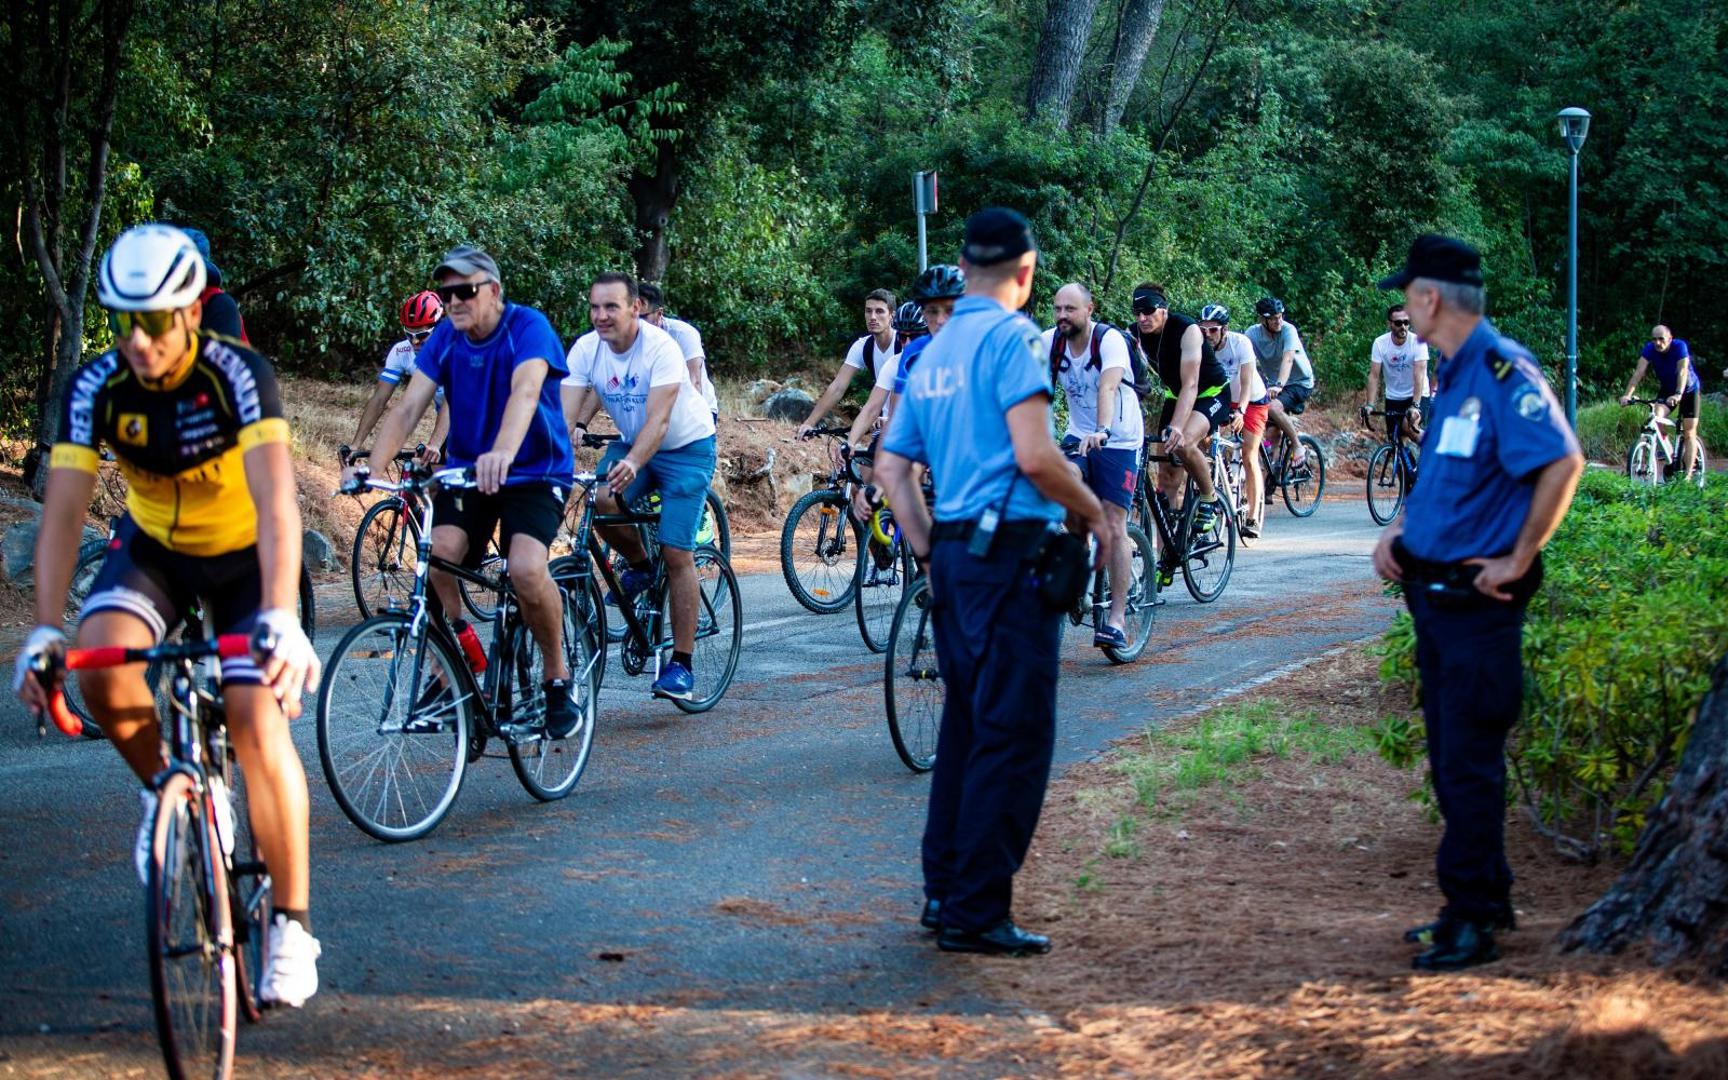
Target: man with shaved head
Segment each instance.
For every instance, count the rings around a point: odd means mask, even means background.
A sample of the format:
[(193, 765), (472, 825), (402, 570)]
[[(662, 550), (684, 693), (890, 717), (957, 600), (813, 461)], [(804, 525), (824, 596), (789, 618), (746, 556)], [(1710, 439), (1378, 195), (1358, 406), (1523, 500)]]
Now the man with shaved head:
[(1062, 446), (1104, 508), (1114, 542), (1109, 567), (1111, 593), (1108, 619), (1095, 628), (1094, 645), (1126, 649), (1130, 644), (1123, 631), (1132, 553), (1126, 534), (1127, 515), (1135, 494), (1144, 421), (1133, 383), (1130, 348), (1126, 334), (1108, 324), (1096, 321), (1094, 300), (1088, 287), (1076, 282), (1061, 287), (1054, 300), (1055, 327), (1044, 332), (1044, 350), (1049, 359), (1052, 384), (1060, 388), (1067, 399), (1068, 423)]
[(1648, 370), (1655, 370), (1659, 383), (1657, 415), (1665, 417), (1674, 409), (1679, 409), (1682, 439), (1682, 468), (1685, 476), (1692, 473), (1699, 451), (1697, 431), (1701, 390), (1701, 384), (1686, 341), (1675, 337), (1668, 326), (1658, 325), (1652, 329), (1649, 341), (1643, 347), (1633, 375), (1621, 400), (1622, 405), (1630, 405), (1635, 389)]

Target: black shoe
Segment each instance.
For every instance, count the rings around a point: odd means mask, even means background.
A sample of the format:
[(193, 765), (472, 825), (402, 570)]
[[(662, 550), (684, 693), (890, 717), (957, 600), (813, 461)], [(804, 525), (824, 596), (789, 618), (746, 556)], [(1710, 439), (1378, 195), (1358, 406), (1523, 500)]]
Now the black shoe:
[(925, 902), (919, 921), (922, 928), (934, 932), (941, 932), (940, 915), (941, 901), (930, 899)]
[(1434, 943), (1425, 951), (1412, 959), (1412, 967), (1418, 971), (1439, 972), (1456, 971), (1497, 960), (1500, 955), (1495, 943), (1492, 923), (1447, 919), (1433, 933)]
[(941, 951), (1022, 957), (1049, 953), (1052, 941), (1046, 936), (1027, 932), (1016, 926), (1011, 919), (1005, 919), (988, 929), (980, 932), (970, 932), (944, 928), (938, 936), (938, 946)]
[[(1410, 928), (1404, 933), (1404, 941), (1429, 947), (1434, 944), (1436, 934), (1448, 921), (1447, 917), (1443, 916), (1434, 921)], [(1492, 918), (1488, 923), (1494, 931), (1513, 930), (1517, 928), (1516, 919), (1511, 910), (1506, 911)]]
[(570, 685), (568, 680), (556, 679), (543, 682), (546, 703), (545, 714), (547, 735), (550, 739), (559, 740), (569, 737), (579, 725), (581, 717), (570, 697)]

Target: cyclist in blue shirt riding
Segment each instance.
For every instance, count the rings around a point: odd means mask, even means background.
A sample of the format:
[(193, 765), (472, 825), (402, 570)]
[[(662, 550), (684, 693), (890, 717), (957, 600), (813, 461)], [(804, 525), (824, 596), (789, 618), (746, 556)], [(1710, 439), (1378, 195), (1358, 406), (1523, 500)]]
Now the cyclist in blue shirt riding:
[(1667, 417), (1676, 407), (1679, 411), (1682, 442), (1682, 468), (1685, 474), (1691, 474), (1699, 449), (1697, 431), (1701, 391), (1701, 384), (1686, 341), (1675, 337), (1666, 325), (1657, 325), (1652, 330), (1650, 339), (1641, 351), (1634, 373), (1621, 400), (1623, 406), (1630, 404), (1635, 389), (1649, 369), (1657, 374), (1659, 385), (1658, 397), (1664, 402), (1654, 407), (1658, 416)]

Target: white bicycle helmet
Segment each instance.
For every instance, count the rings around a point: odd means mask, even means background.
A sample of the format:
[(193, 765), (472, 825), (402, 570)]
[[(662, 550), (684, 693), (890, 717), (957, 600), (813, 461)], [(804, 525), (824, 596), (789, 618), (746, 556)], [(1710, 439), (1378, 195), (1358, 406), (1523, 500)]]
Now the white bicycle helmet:
[(191, 238), (179, 228), (159, 223), (140, 225), (125, 231), (102, 257), (98, 279), (98, 302), (105, 308), (116, 311), (169, 311), (188, 307), (199, 298), (207, 283), (204, 261)]

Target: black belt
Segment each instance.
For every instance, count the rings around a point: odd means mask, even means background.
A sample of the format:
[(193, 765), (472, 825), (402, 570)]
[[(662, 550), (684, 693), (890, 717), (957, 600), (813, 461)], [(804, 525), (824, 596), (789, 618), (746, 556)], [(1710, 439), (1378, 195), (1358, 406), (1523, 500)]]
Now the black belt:
[[(1481, 569), (1479, 565), (1463, 562), (1436, 562), (1420, 558), (1409, 552), (1400, 537), (1394, 540), (1393, 553), (1403, 572), (1408, 587), (1427, 596), (1439, 606), (1456, 606), (1475, 602), (1500, 603), (1476, 590), (1475, 581)], [(1522, 578), (1503, 587), (1517, 602), (1527, 601), (1540, 586), (1544, 577), (1543, 557), (1538, 553), (1531, 567)]]
[[(999, 541), (1015, 544), (1030, 544), (1041, 539), (1050, 529), (1050, 523), (1038, 520), (1014, 520), (999, 524), (996, 530), (996, 537)], [(970, 542), (978, 524), (977, 520), (961, 520), (957, 521), (937, 521), (932, 528), (932, 541), (949, 541)]]

